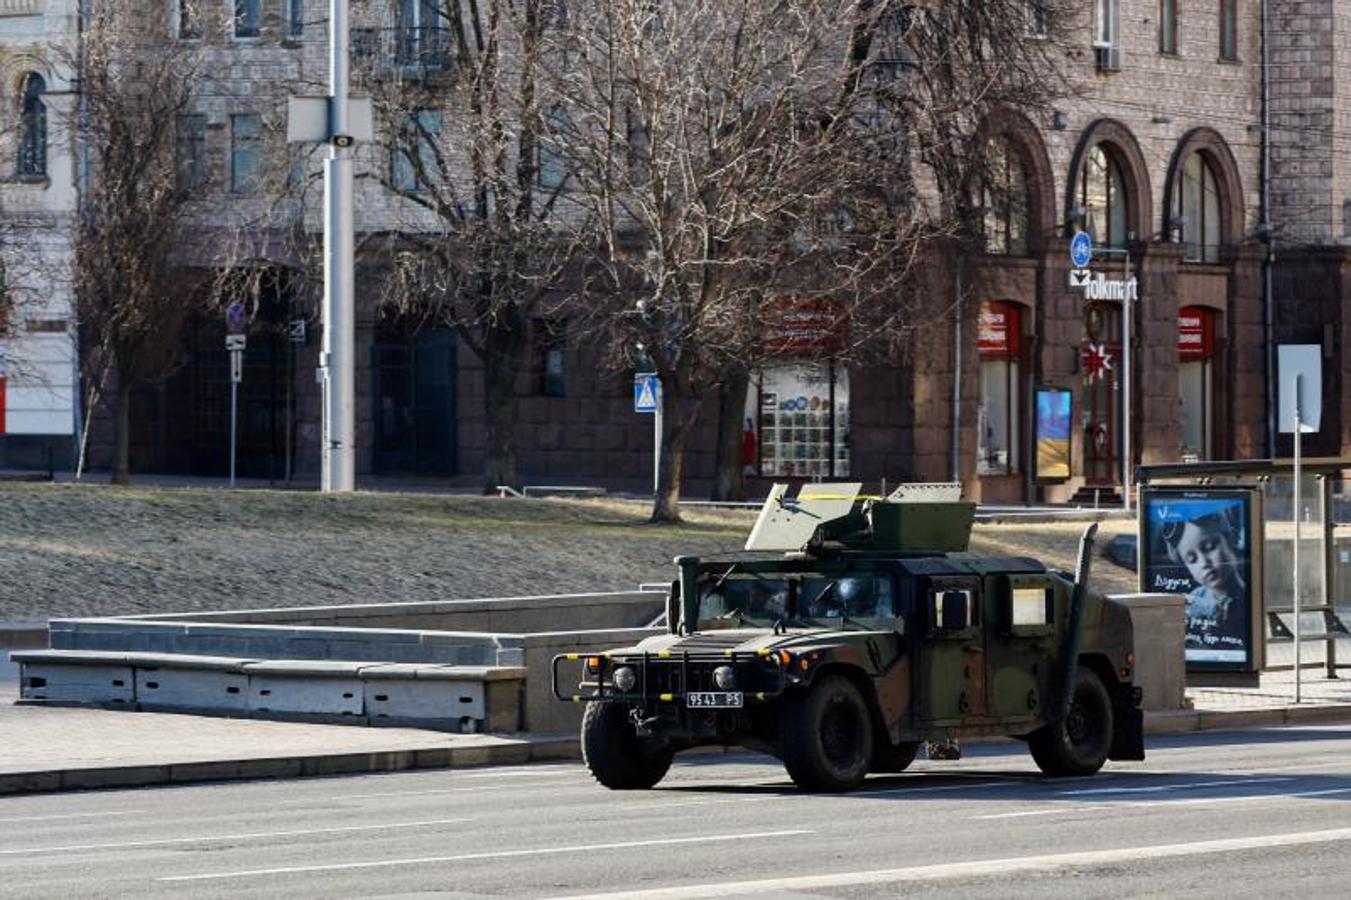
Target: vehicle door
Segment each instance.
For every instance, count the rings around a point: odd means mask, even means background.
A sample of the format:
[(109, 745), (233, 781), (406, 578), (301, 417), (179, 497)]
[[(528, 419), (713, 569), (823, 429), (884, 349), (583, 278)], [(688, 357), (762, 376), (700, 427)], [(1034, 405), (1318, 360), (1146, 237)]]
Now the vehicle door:
[(921, 638), (919, 691), (922, 699), (922, 715), (931, 725), (956, 726), (987, 716), (986, 688), (980, 578), (954, 576), (926, 578), (918, 595), (921, 618), (924, 628)]
[(1044, 717), (1049, 700), (1047, 692), (1054, 662), (1059, 653), (1056, 614), (1067, 607), (1067, 599), (1056, 595), (1067, 593), (1064, 583), (1046, 574), (1009, 574), (992, 576), (986, 580), (992, 627), (987, 629), (987, 693), (991, 715), (1010, 725)]

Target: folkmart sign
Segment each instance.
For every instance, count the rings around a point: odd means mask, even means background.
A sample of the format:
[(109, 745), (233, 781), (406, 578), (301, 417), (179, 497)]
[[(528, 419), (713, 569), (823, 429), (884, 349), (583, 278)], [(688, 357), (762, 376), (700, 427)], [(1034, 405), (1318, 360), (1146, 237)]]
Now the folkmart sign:
[(1138, 301), (1138, 279), (1134, 277), (1127, 279), (1109, 279), (1102, 273), (1095, 274), (1087, 270), (1070, 270), (1070, 287), (1082, 289), (1086, 300), (1093, 301)]

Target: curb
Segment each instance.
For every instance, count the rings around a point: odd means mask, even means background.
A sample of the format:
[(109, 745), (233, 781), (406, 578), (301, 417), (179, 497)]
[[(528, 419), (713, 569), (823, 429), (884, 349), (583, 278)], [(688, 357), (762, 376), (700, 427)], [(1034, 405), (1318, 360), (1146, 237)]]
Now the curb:
[(1219, 731), (1247, 728), (1275, 727), (1314, 724), (1351, 724), (1351, 703), (1326, 704), (1227, 710), (1188, 710), (1148, 711), (1145, 715), (1145, 735), (1161, 735)]
[(577, 738), (569, 736), (507, 742), (486, 746), (344, 753), (308, 756), (56, 770), (0, 774), (0, 796), (108, 788), (122, 788), (252, 779), (268, 779), (382, 773), (414, 770), (509, 765), (581, 758)]
[[(515, 740), (486, 746), (358, 752), (289, 757), (56, 770), (0, 774), (0, 796), (94, 789), (125, 788), (239, 780), (291, 778), (381, 773), (433, 769), (519, 765), (524, 763), (581, 759), (578, 738), (568, 735)], [(1145, 735), (1156, 736), (1298, 725), (1351, 723), (1351, 704), (1325, 704), (1267, 709), (1155, 711), (1145, 713)]]

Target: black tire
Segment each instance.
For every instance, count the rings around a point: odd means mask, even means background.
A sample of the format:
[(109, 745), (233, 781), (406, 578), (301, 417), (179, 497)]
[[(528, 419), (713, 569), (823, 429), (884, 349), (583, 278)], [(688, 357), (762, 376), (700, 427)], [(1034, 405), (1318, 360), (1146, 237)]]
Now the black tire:
[(629, 707), (620, 704), (591, 701), (586, 705), (581, 727), (581, 744), (583, 760), (589, 771), (600, 784), (615, 790), (637, 790), (651, 788), (661, 780), (670, 768), (674, 753), (668, 744), (649, 738), (645, 739), (638, 736), (629, 715)]
[(782, 754), (786, 769), (795, 783), (805, 790), (834, 792), (847, 790), (861, 783), (870, 768), (873, 744), (872, 724), (869, 710), (858, 689), (846, 677), (828, 674), (806, 692), (786, 700), (781, 723)]
[(1100, 677), (1091, 669), (1079, 665), (1072, 707), (1065, 721), (1043, 727), (1028, 736), (1028, 745), (1034, 761), (1045, 774), (1053, 776), (1084, 776), (1096, 773), (1105, 762), (1113, 742), (1114, 721), (1110, 696)]
[(874, 749), (874, 756), (871, 771), (879, 773), (900, 773), (907, 769), (913, 762), (918, 754), (919, 742), (903, 742), (897, 745), (891, 745), (882, 740)]

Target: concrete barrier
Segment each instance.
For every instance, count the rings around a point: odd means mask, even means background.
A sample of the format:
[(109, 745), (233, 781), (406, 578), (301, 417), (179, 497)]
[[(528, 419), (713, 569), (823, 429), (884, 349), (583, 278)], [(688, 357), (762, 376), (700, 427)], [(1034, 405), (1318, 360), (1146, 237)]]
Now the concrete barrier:
[(1126, 606), (1130, 611), (1135, 637), (1135, 661), (1134, 681), (1143, 691), (1143, 708), (1150, 710), (1175, 710), (1185, 708), (1186, 673), (1184, 656), (1185, 644), (1185, 597), (1175, 594), (1142, 593), (1138, 594), (1112, 595), (1111, 599)]
[(118, 622), (216, 623), (222, 625), (250, 625), (354, 628), (362, 630), (387, 629), (473, 633), (506, 633), (517, 634), (647, 626), (665, 607), (665, 589), (658, 591), (648, 590), (418, 602), (289, 608), (119, 617)]
[(536, 733), (575, 732), (579, 729), (583, 708), (581, 704), (564, 703), (553, 698), (551, 691), (551, 662), (555, 655), (607, 650), (630, 646), (651, 635), (662, 633), (663, 629), (653, 628), (595, 630), (580, 632), (551, 632), (526, 636), (525, 644), (525, 682), (524, 717), (526, 730)]

